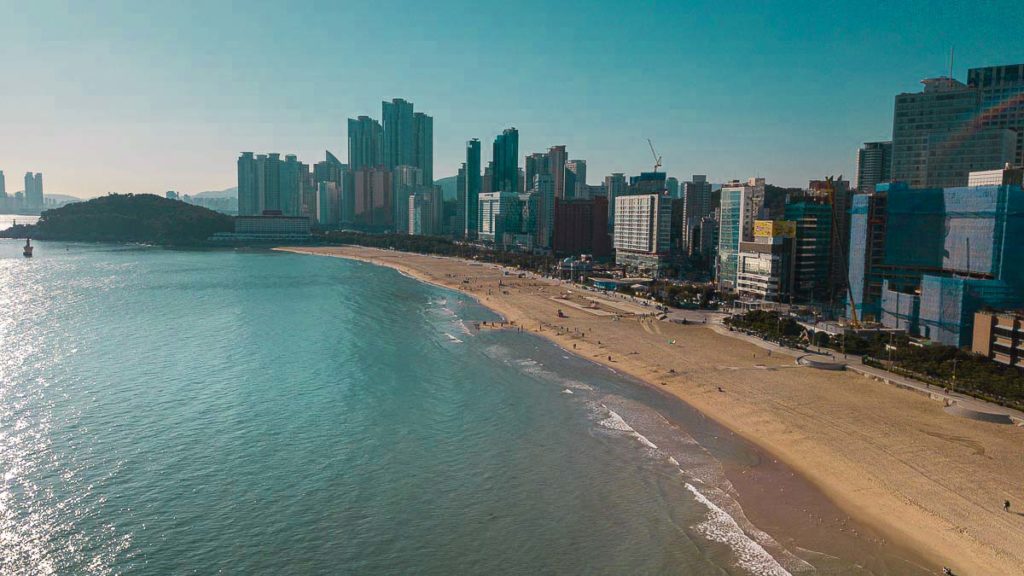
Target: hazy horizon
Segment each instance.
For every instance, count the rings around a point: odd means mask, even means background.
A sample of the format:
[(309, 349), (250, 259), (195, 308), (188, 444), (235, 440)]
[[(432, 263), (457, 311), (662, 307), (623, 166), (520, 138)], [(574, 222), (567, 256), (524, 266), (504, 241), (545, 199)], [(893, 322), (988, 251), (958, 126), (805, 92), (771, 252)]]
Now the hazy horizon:
[(346, 160), (346, 119), (364, 114), (379, 119), (381, 102), (400, 96), (434, 118), (435, 177), (455, 175), (468, 138), (481, 138), (487, 159), (492, 138), (509, 125), (520, 130), (520, 156), (565, 143), (570, 157), (586, 159), (590, 184), (613, 172), (635, 174), (651, 168), (650, 137), (664, 159), (663, 169), (681, 181), (698, 172), (717, 182), (759, 175), (780, 186), (801, 186), (828, 173), (853, 178), (856, 150), (862, 142), (890, 139), (894, 95), (919, 90), (919, 79), (948, 74), (950, 47), (956, 46), (954, 77), (964, 81), (967, 68), (1024, 62), (1024, 46), (991, 41), (1008, 33), (1005, 18), (1016, 4), (1004, 1), (974, 6), (968, 13), (920, 1), (868, 6), (820, 3), (782, 7), (753, 4), (727, 9), (709, 2), (680, 6), (649, 3), (639, 8), (610, 2), (520, 3), (511, 11), (499, 4), (385, 2), (339, 7), (324, 2), (288, 8), (269, 3), (129, 7), (108, 1), (89, 7), (48, 2), (8, 5), (2, 59), (7, 65), (7, 85), (0, 95), (0, 162), (9, 192), (18, 191), (25, 171), (43, 172), (45, 192), (89, 198), (111, 192), (191, 194), (235, 186), (235, 160), (241, 151), (290, 153), (311, 164), (323, 158), (325, 149)]

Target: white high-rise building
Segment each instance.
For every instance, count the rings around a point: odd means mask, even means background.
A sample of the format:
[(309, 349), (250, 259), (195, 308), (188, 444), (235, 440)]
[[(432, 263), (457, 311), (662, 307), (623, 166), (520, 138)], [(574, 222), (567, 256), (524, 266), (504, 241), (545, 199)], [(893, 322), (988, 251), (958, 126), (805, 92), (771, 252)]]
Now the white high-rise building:
[(616, 253), (616, 264), (656, 275), (663, 268), (671, 246), (671, 227), (672, 205), (671, 198), (657, 194), (624, 195), (615, 199), (615, 222), (613, 242)]
[(506, 234), (519, 234), (519, 222), (522, 212), (518, 193), (512, 192), (489, 192), (479, 194), (479, 230), (478, 237), (482, 240), (500, 245), (504, 242)]

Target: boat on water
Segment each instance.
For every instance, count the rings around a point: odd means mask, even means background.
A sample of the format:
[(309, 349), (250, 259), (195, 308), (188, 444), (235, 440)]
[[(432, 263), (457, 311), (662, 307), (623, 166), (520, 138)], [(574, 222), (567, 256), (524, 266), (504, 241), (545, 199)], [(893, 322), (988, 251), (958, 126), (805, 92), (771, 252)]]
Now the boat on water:
[(26, 243), (23, 249), (23, 256), (27, 258), (31, 258), (33, 256), (33, 252), (34, 248), (31, 244), (30, 239), (26, 238)]

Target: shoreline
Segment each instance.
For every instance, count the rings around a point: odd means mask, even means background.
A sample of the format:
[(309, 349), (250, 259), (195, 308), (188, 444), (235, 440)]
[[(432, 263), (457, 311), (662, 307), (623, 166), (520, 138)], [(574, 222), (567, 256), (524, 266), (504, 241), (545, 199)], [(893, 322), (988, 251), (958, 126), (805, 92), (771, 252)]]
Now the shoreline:
[[(848, 516), (884, 536), (888, 546), (913, 552), (928, 566), (950, 565), (957, 573), (1024, 574), (1024, 516), (1010, 516), (997, 509), (1003, 498), (1014, 500), (1013, 484), (1024, 480), (1023, 463), (1009, 459), (1004, 476), (994, 472), (990, 462), (984, 471), (966, 463), (959, 482), (943, 485), (943, 464), (928, 460), (958, 460), (966, 456), (1012, 456), (1014, 442), (1019, 447), (1024, 438), (1019, 429), (962, 421), (947, 415), (928, 400), (911, 398), (896, 389), (844, 373), (830, 374), (791, 365), (789, 355), (764, 358), (762, 348), (699, 325), (682, 326), (643, 319), (587, 318), (587, 312), (568, 307), (570, 314), (552, 325), (552, 297), (566, 289), (554, 280), (504, 275), (501, 265), (452, 258), (357, 247), (295, 247), (274, 250), (343, 258), (391, 268), (419, 281), (464, 294), (516, 325), (582, 358), (604, 365), (696, 410), (778, 460), (807, 480)], [(987, 489), (990, 507), (969, 501), (967, 490)], [(857, 421), (872, 416), (871, 402), (889, 408), (871, 423)], [(746, 372), (755, 370), (754, 380), (773, 380), (768, 383), (738, 381)], [(664, 363), (684, 362), (685, 369), (664, 371)], [(844, 397), (834, 398), (817, 387), (835, 388)], [(784, 402), (772, 393), (788, 382)], [(986, 477), (986, 486), (977, 486), (976, 476)], [(708, 362), (729, 362), (726, 366), (708, 366)], [(602, 340), (593, 341), (595, 327)]]

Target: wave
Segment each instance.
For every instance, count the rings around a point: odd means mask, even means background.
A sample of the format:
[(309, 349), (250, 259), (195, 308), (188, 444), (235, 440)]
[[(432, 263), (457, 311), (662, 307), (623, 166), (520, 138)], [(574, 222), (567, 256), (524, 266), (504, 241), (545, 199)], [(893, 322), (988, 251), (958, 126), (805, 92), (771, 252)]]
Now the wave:
[(696, 500), (708, 508), (708, 518), (696, 527), (700, 533), (710, 540), (728, 545), (736, 555), (738, 566), (760, 576), (792, 576), (789, 572), (762, 546), (748, 536), (732, 516), (719, 507), (690, 483), (685, 483), (685, 487), (693, 494)]
[[(788, 551), (769, 535), (749, 522), (736, 498), (735, 490), (725, 475), (720, 462), (688, 433), (665, 418), (660, 412), (641, 402), (613, 394), (605, 394), (591, 385), (547, 369), (536, 360), (516, 357), (509, 349), (503, 347), (500, 351), (492, 350), (492, 355), (528, 374), (555, 383), (567, 398), (576, 398), (578, 392), (588, 409), (591, 421), (609, 433), (634, 439), (651, 461), (671, 465), (672, 473), (679, 473), (679, 481), (707, 511), (704, 519), (690, 528), (707, 541), (725, 545), (731, 550), (737, 567), (756, 576), (792, 576), (793, 571), (800, 573), (814, 570), (813, 566)], [(639, 432), (630, 422), (641, 427), (646, 433)]]
[[(606, 401), (628, 406), (630, 401), (610, 394), (600, 402), (593, 402), (590, 408), (598, 425), (604, 429), (619, 432), (638, 441), (653, 460), (670, 463), (681, 477), (683, 484), (708, 511), (704, 521), (692, 527), (707, 540), (727, 545), (733, 551), (738, 567), (758, 576), (791, 576), (791, 572), (776, 557), (783, 559), (790, 568), (798, 571), (813, 570), (813, 566), (787, 551), (770, 536), (749, 522), (733, 495), (734, 489), (720, 468), (720, 463), (691, 437), (681, 430), (673, 428), (661, 431), (661, 435), (669, 439), (669, 444), (676, 449), (671, 455), (633, 427), (617, 412), (607, 406)], [(660, 414), (638, 405), (636, 415), (642, 419), (645, 414), (657, 418), (663, 423), (669, 424)], [(698, 490), (694, 484), (704, 485), (713, 497)], [(768, 548), (775, 550), (776, 556), (769, 552)], [(657, 431), (657, 423), (652, 423)]]
[(631, 436), (638, 440), (641, 444), (650, 449), (657, 450), (658, 446), (656, 445), (629, 425), (620, 415), (602, 404), (601, 406), (608, 411), (609, 417), (599, 421), (600, 425), (609, 429), (627, 432)]

